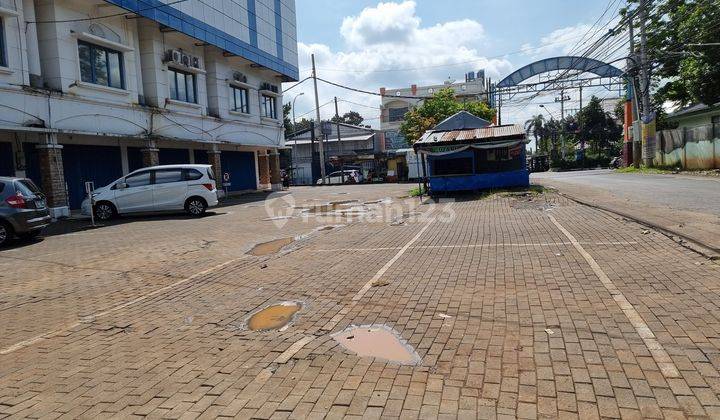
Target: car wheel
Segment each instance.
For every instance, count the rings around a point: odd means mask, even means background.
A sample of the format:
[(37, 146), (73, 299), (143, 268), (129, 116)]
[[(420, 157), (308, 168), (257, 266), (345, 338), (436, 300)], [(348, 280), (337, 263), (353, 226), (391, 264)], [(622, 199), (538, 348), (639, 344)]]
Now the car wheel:
[(95, 205), (94, 211), (96, 220), (105, 221), (112, 219), (115, 215), (115, 208), (111, 203), (107, 202), (100, 202)]
[(4, 222), (0, 222), (0, 246), (6, 245), (12, 238), (13, 237), (13, 233), (12, 229), (8, 224)]
[(186, 203), (186, 210), (189, 215), (196, 217), (201, 216), (205, 213), (207, 206), (204, 200), (200, 198), (196, 197), (191, 197)]

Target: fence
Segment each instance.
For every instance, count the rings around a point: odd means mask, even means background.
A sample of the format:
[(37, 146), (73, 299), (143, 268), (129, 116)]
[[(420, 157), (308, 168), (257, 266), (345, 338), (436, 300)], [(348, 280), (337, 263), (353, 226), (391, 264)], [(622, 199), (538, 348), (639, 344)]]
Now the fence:
[(707, 169), (720, 168), (720, 124), (709, 124), (698, 126), (659, 131), (656, 135), (654, 164), (657, 166), (678, 167), (685, 169)]

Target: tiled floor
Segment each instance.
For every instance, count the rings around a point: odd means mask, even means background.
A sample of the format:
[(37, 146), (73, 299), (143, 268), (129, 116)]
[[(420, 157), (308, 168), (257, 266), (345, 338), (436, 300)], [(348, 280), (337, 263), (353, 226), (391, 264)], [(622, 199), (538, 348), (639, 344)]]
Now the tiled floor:
[[(428, 417), (470, 418), (603, 417), (720, 417), (719, 266), (642, 227), (548, 194), (532, 198), (507, 196), (420, 205), (417, 199), (399, 199), (410, 188), (386, 185), (299, 189), (269, 205), (276, 212), (268, 215), (264, 201), (225, 207), (205, 219), (161, 218), (132, 219), (110, 227), (51, 237), (42, 242), (0, 252), (0, 417), (200, 417), (235, 416), (243, 418)], [(423, 360), (419, 365), (404, 365), (352, 355), (330, 336), (349, 325), (381, 324), (396, 330)], [(257, 332), (245, 329), (246, 316), (268, 304), (299, 300), (304, 306), (295, 321), (282, 331)], [(354, 217), (316, 216), (269, 220), (280, 209), (338, 200), (374, 201), (386, 197), (393, 200), (360, 207)], [(292, 235), (298, 240), (278, 254), (259, 258), (244, 254), (255, 244)]]

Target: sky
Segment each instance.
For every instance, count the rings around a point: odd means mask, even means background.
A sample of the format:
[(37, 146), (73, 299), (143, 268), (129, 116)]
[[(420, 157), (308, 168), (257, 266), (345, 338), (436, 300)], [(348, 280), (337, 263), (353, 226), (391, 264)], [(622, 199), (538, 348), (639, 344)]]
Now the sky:
[[(618, 9), (625, 6), (625, 0), (509, 0), (499, 1), (477, 0), (400, 0), (383, 2), (363, 0), (296, 0), (300, 78), (310, 76), (310, 54), (315, 54), (319, 77), (360, 89), (378, 92), (380, 87), (394, 88), (441, 83), (449, 78), (459, 80), (468, 72), (485, 69), (486, 75), (497, 81), (523, 66), (539, 59), (563, 55), (585, 48), (617, 20)], [(336, 96), (340, 99), (340, 114), (353, 109), (361, 113), (368, 124), (379, 127), (379, 97), (343, 90), (320, 82), (318, 91), (322, 119), (334, 116), (334, 106), (328, 103)], [(560, 110), (552, 94), (532, 100), (510, 105), (503, 109), (503, 123), (522, 123), (533, 115), (544, 112), (559, 117)], [(284, 97), (284, 102), (291, 102), (297, 95), (295, 112), (297, 119), (314, 117), (313, 84), (309, 81), (289, 90)], [(584, 93), (588, 97), (595, 92), (600, 97), (617, 97), (618, 91), (597, 90)], [(578, 93), (570, 92), (573, 102), (566, 104), (567, 108), (578, 107)], [(540, 103), (546, 104), (546, 109), (538, 108)], [(294, 85), (284, 84), (285, 90)]]

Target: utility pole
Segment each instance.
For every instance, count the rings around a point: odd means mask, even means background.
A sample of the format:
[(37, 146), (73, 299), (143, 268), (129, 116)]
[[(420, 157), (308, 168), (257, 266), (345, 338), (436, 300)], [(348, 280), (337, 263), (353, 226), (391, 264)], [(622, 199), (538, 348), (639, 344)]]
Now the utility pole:
[(583, 88), (581, 85), (579, 88), (579, 103), (578, 122), (579, 126), (580, 146), (581, 153), (582, 159), (582, 168), (584, 168), (585, 160), (585, 142), (583, 134), (583, 120), (582, 116), (583, 102)]
[(630, 51), (627, 66), (631, 70), (628, 82), (629, 83), (628, 94), (630, 104), (625, 106), (625, 120), (626, 128), (624, 153), (625, 165), (628, 166), (632, 165), (638, 169), (640, 162), (641, 146), (640, 139), (635, 138), (634, 129), (635, 116), (639, 115), (639, 108), (637, 99), (636, 80), (636, 74), (638, 62), (636, 55), (633, 16), (635, 11), (630, 11), (628, 15), (629, 47)]
[[(320, 111), (318, 91), (317, 84), (317, 74), (314, 54), (311, 54), (312, 68), (312, 76), (314, 84), (314, 92), (316, 108), (316, 119), (315, 130), (321, 129)], [(323, 181), (323, 184), (325, 184), (327, 180), (326, 179), (325, 160), (323, 140), (319, 140), (319, 151), (320, 163), (321, 177)]]
[(565, 138), (564, 131), (565, 133), (564, 126), (564, 111), (565, 113), (564, 105), (565, 101), (570, 100), (569, 96), (565, 95), (564, 90), (565, 89), (561, 89), (559, 98), (557, 97), (555, 98), (555, 102), (560, 102), (561, 108), (561, 121), (563, 133), (562, 131), (561, 136), (561, 154), (563, 161), (565, 158)]
[(336, 122), (336, 127), (338, 144), (339, 154), (338, 152), (341, 162), (341, 181), (344, 185), (345, 181), (344, 166), (341, 138), (340, 127), (340, 121), (338, 105), (338, 101), (337, 97), (334, 97), (335, 112)]
[(647, 56), (647, 43), (646, 26), (648, 15), (648, 9), (652, 0), (640, 0), (639, 8), (640, 26), (640, 34), (641, 90), (642, 112), (641, 121), (642, 127), (641, 150), (643, 163), (647, 166), (652, 166), (653, 158), (652, 148), (649, 140), (655, 136), (655, 128), (654, 113), (651, 108), (650, 93), (650, 71)]
[(561, 120), (565, 119), (564, 118), (564, 110), (565, 112), (564, 105), (565, 101), (571, 100), (569, 96), (565, 95), (564, 90), (565, 89), (561, 89), (560, 93), (560, 97), (556, 97), (554, 102), (559, 102), (561, 106)]

